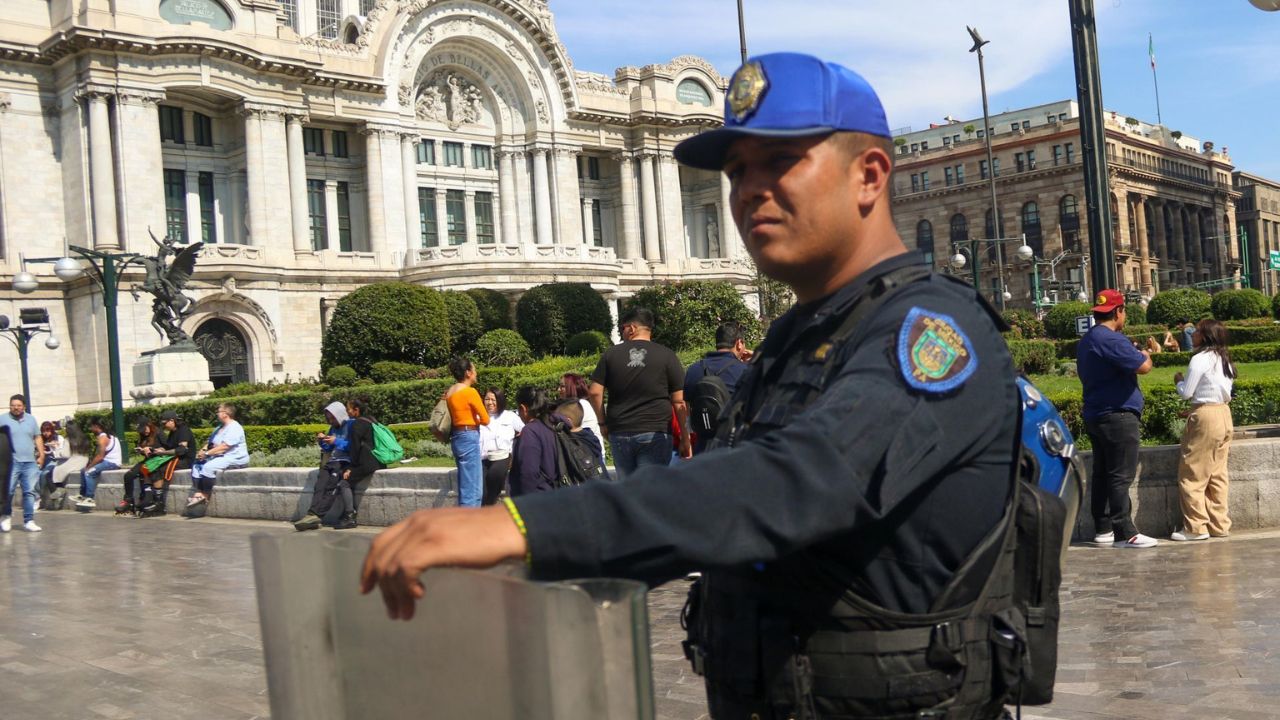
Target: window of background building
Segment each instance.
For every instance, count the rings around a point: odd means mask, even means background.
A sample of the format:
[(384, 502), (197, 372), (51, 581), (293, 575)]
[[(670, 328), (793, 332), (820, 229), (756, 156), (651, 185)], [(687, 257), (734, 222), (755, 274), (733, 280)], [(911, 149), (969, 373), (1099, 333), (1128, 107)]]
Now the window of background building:
[(1035, 170), (1036, 168), (1035, 150), (1028, 150), (1026, 154), (1028, 166), (1028, 170)]
[(964, 184), (964, 164), (958, 164), (955, 166), (955, 170), (956, 180), (957, 184)]
[(295, 33), (298, 32), (298, 19), (297, 0), (278, 0), (282, 9), (284, 10), (285, 24), (292, 29)]
[(928, 171), (923, 171), (920, 173), (921, 183), (921, 190), (929, 190), (930, 186), (929, 174)]
[(320, 156), (324, 156), (325, 152), (324, 143), (324, 131), (319, 128), (310, 128), (304, 127), (303, 131), (304, 153)]
[(1053, 145), (1052, 151), (1053, 159), (1053, 165), (1057, 167), (1060, 163), (1062, 158), (1062, 150), (1061, 145)]
[(958, 144), (960, 141), (960, 134), (956, 134), (952, 136), (952, 140), (953, 144)]
[(967, 219), (962, 213), (957, 213), (951, 217), (949, 225), (949, 238), (952, 243), (965, 242), (969, 241), (969, 235)]
[(363, 16), (367, 16), (375, 6), (376, 0), (360, 0), (360, 14)]
[(477, 169), (493, 169), (492, 154), (492, 147), (481, 145), (472, 145), (472, 166)]
[[(465, 192), (461, 190), (446, 190), (446, 216), (448, 240), (449, 245), (459, 245), (465, 243), (466, 239), (465, 210)], [(450, 143), (445, 143), (447, 148)]]
[(1019, 124), (1017, 122), (1013, 122), (1012, 124), (1011, 122), (1011, 131), (1012, 131), (1016, 132), (1019, 128)]
[(999, 177), (1000, 169), (1000, 160), (998, 157), (994, 157), (992, 161), (993, 173), (995, 177)]
[(984, 180), (988, 179), (989, 175), (988, 165), (986, 160), (979, 159), (980, 178)]
[(597, 157), (589, 156), (585, 159), (587, 160), (587, 179), (592, 180), (600, 180), (600, 159)]
[(919, 150), (919, 143), (914, 143), (910, 145), (912, 153), (913, 152), (918, 152)]
[(945, 186), (948, 187), (952, 186), (954, 182), (954, 173), (952, 167), (944, 167), (944, 178)]
[(207, 147), (212, 147), (213, 143), (212, 122), (211, 118), (203, 114), (197, 112), (193, 114), (193, 122), (194, 144), (198, 146)]
[(332, 131), (331, 137), (332, 149), (332, 155), (337, 158), (345, 158), (349, 157), (348, 142), (348, 134), (344, 131)]
[(327, 221), (325, 202), (325, 181), (318, 179), (307, 179), (307, 193), (309, 220), (313, 251), (328, 250)]
[(205, 243), (217, 243), (213, 178), (213, 172), (198, 172), (198, 188), (201, 222), (201, 241)]
[(1034, 251), (1037, 256), (1043, 256), (1043, 240), (1038, 208), (1038, 203), (1031, 201), (1023, 205), (1021, 213), (1021, 231), (1025, 234), (1027, 243)]
[(932, 224), (927, 220), (922, 220), (917, 224), (916, 241), (916, 247), (923, 257), (926, 264), (932, 265), (934, 261), (934, 250)]
[(1058, 117), (1059, 120), (1065, 122), (1067, 119), (1067, 113), (1060, 113)]
[(463, 152), (463, 144), (458, 142), (453, 142), (443, 141), (444, 159), (444, 165), (454, 167), (464, 167)]
[(912, 192), (918, 192), (920, 188), (919, 183), (919, 174), (911, 174), (911, 186)]
[(177, 169), (164, 169), (163, 178), (166, 214), (166, 236), (183, 244), (187, 243), (187, 227), (185, 170)]
[(1023, 120), (1021, 124), (1021, 127), (1025, 130), (1030, 129), (1031, 124), (1029, 120)]
[(181, 144), (185, 143), (183, 123), (183, 112), (181, 108), (159, 104), (158, 109), (161, 140)]
[(709, 107), (713, 104), (712, 98), (706, 87), (696, 80), (690, 79), (684, 79), (677, 85), (676, 92), (678, 102), (685, 104), (694, 104)]
[(435, 190), (431, 188), (418, 188), (418, 196), (421, 244), (423, 248), (436, 247), (439, 243), (438, 226), (436, 212), (436, 203)]
[(899, 154), (907, 154), (910, 152), (910, 148), (905, 144), (899, 146)]
[(592, 204), (592, 232), (593, 244), (597, 247), (603, 246), (602, 219), (601, 204), (598, 200)]
[(943, 136), (942, 141), (944, 146), (948, 146), (952, 143), (950, 137)]
[(1020, 172), (1024, 172), (1026, 168), (1024, 154), (1020, 152), (1015, 153), (1016, 172)]
[(928, 142), (926, 141), (921, 141), (920, 145), (920, 149), (923, 151), (928, 149)]
[(351, 220), (349, 182), (339, 181), (336, 185), (336, 202), (337, 224), (339, 239), (339, 251), (344, 252), (352, 252), (352, 225)]
[(985, 137), (985, 132), (982, 130), (978, 130), (977, 133), (977, 138), (981, 139)]
[(337, 38), (338, 34), (340, 15), (340, 0), (316, 0), (317, 34), (321, 37), (327, 39)]
[(435, 144), (433, 140), (422, 139), (417, 145), (417, 163), (424, 164), (435, 165)]
[(1065, 143), (1065, 158), (1067, 164), (1072, 164), (1074, 161), (1074, 148), (1073, 143)]
[(493, 194), (489, 192), (476, 192), (474, 206), (477, 240), (480, 244), (491, 244), (495, 242), (493, 203)]

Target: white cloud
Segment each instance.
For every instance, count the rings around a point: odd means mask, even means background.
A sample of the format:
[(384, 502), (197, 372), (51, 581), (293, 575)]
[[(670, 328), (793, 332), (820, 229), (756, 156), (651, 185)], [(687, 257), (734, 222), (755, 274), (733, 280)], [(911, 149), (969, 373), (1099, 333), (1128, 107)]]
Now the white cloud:
[[(748, 43), (752, 53), (786, 50), (807, 52), (845, 64), (866, 76), (880, 93), (893, 126), (921, 126), (949, 114), (968, 118), (981, 114), (977, 64), (965, 26), (973, 24), (990, 43), (985, 49), (989, 96), (1013, 89), (1069, 57), (1071, 43), (1066, 3), (1020, 0), (960, 4), (951, 0), (902, 0), (890, 4), (865, 0), (744, 0)], [(571, 54), (580, 65), (608, 72), (614, 65), (662, 62), (677, 54), (688, 53), (704, 56), (727, 74), (738, 62), (737, 6), (733, 0), (659, 0), (608, 4), (578, 0), (553, 0), (552, 7)]]

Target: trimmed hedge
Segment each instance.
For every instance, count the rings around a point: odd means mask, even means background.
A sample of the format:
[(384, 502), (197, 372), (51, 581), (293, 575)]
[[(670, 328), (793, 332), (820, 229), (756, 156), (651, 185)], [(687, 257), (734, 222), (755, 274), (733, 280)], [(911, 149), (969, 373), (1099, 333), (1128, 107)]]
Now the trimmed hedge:
[[(1280, 342), (1280, 325), (1268, 324), (1264, 325), (1250, 324), (1241, 325), (1234, 323), (1227, 325), (1228, 341), (1234, 354), (1236, 346), (1253, 345)], [(1064, 359), (1075, 359), (1079, 338), (1056, 341), (1057, 357)], [(1152, 337), (1161, 342), (1166, 331), (1162, 326), (1142, 326), (1153, 327), (1153, 332), (1132, 332), (1127, 326), (1124, 332), (1130, 339), (1143, 343), (1147, 337)], [(1162, 355), (1178, 354), (1166, 352)], [(1178, 333), (1174, 333), (1176, 339)]]
[(1195, 321), (1211, 315), (1211, 297), (1207, 292), (1191, 288), (1179, 288), (1158, 293), (1149, 302), (1147, 308), (1147, 322), (1168, 326), (1188, 320)]
[(1052, 372), (1056, 363), (1056, 349), (1053, 342), (1046, 340), (1023, 340), (1014, 339), (1006, 341), (1016, 370), (1029, 374)]
[[(1280, 360), (1280, 342), (1243, 345), (1234, 345), (1230, 347), (1230, 354), (1233, 363), (1243, 363), (1266, 362)], [(1166, 352), (1152, 356), (1154, 366), (1159, 367), (1185, 366), (1189, 361), (1193, 352), (1179, 352), (1175, 353)]]
[[(329, 427), (326, 423), (292, 425), (245, 425), (246, 444), (251, 453), (261, 452), (270, 453), (289, 448), (317, 448), (316, 463), (318, 466), (319, 452), (315, 438), (317, 432), (328, 432)], [(427, 423), (409, 423), (388, 426), (402, 445), (434, 438)], [(212, 434), (215, 427), (210, 426), (200, 427), (192, 426), (192, 431), (198, 445), (203, 446)], [(124, 434), (129, 448), (137, 448), (137, 432), (130, 431)], [(136, 456), (129, 462), (137, 462)]]
[(1130, 303), (1126, 305), (1127, 325), (1145, 325), (1148, 321), (1146, 308), (1138, 303)]
[(747, 306), (732, 284), (724, 281), (684, 281), (643, 288), (627, 301), (626, 308), (645, 307), (654, 312), (657, 320), (652, 337), (654, 341), (677, 351), (701, 347), (714, 347), (714, 334), (719, 325), (724, 322), (738, 322), (744, 331), (746, 345), (753, 346), (760, 341), (762, 328), (755, 315)]
[(533, 287), (522, 296), (516, 306), (516, 328), (535, 353), (541, 356), (564, 354), (569, 337), (582, 332), (592, 330), (608, 332), (612, 322), (607, 303), (594, 289), (584, 283), (551, 283)]
[(329, 369), (324, 375), (325, 383), (330, 386), (335, 387), (348, 387), (355, 384), (359, 377), (357, 372), (351, 367), (347, 365), (337, 365)]
[(587, 331), (571, 336), (566, 345), (566, 355), (575, 357), (588, 356), (597, 356), (612, 345), (611, 341), (604, 333), (597, 331)]
[(1211, 302), (1211, 309), (1213, 317), (1221, 321), (1236, 320), (1242, 320), (1267, 316), (1270, 310), (1270, 299), (1259, 290), (1251, 288), (1222, 290), (1213, 296)]
[(380, 361), (373, 364), (371, 368), (370, 378), (377, 383), (383, 383), (400, 382), (414, 380), (439, 378), (443, 374), (438, 370), (419, 365), (394, 361)]
[(458, 355), (465, 355), (474, 350), (476, 342), (485, 331), (484, 323), (476, 302), (469, 294), (456, 291), (442, 291), (441, 294), (445, 302), (448, 317), (451, 351)]
[(1001, 314), (1003, 318), (1017, 338), (1026, 339), (1036, 339), (1045, 337), (1045, 330), (1043, 322), (1031, 311), (1016, 309), (1010, 309)]
[(488, 288), (474, 288), (464, 291), (476, 303), (485, 332), (497, 329), (512, 329), (511, 304), (509, 299), (501, 292)]
[(1091, 306), (1086, 303), (1072, 301), (1059, 303), (1049, 310), (1044, 317), (1044, 326), (1048, 337), (1056, 339), (1071, 339), (1076, 337), (1075, 322), (1077, 316), (1091, 315)]
[(527, 342), (514, 330), (500, 328), (488, 331), (478, 341), (474, 355), (478, 364), (501, 366), (512, 366), (526, 364), (532, 361), (532, 351)]
[(398, 281), (375, 283), (361, 288), (340, 299), (334, 309), (332, 318), (324, 334), (321, 352), (321, 371), (325, 372), (336, 365), (351, 365), (361, 376), (368, 376), (373, 363), (382, 360), (393, 360), (429, 366), (443, 365), (451, 355), (449, 317), (445, 301), (440, 292), (417, 285)]

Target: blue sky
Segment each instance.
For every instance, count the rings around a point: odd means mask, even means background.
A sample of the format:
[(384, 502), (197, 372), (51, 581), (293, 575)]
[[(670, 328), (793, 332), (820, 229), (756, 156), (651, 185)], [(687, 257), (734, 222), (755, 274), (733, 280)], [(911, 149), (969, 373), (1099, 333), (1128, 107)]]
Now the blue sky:
[[(965, 120), (982, 115), (977, 66), (965, 25), (974, 25), (990, 43), (985, 49), (988, 86), (992, 113), (1075, 97), (1067, 0), (895, 0), (744, 0), (749, 51), (801, 50), (846, 64), (864, 74), (881, 93), (892, 127), (924, 128), (948, 115)], [(1155, 123), (1156, 104), (1148, 55), (1148, 32), (1154, 35), (1162, 114), (1165, 125), (1228, 150), (1237, 168), (1280, 181), (1280, 131), (1275, 127), (1280, 110), (1280, 64), (1275, 59), (1280, 42), (1280, 12), (1262, 12), (1243, 0), (1096, 0), (1105, 108)], [(738, 63), (736, 0), (550, 0), (561, 36), (577, 68), (611, 74), (617, 66), (659, 63), (685, 53), (703, 56), (728, 75)]]

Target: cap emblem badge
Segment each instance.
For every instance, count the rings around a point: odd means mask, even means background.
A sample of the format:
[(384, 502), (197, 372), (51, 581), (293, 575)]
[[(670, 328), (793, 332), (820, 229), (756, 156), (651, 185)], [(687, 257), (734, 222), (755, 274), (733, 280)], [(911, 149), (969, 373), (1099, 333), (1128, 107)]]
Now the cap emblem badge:
[(1102, 305), (1107, 303), (1107, 300), (1105, 296), (1100, 294), (1098, 295), (1096, 305)]
[(768, 83), (761, 64), (755, 60), (745, 64), (736, 72), (731, 80), (728, 96), (729, 107), (735, 121), (742, 122), (756, 110), (761, 98), (768, 88)]

